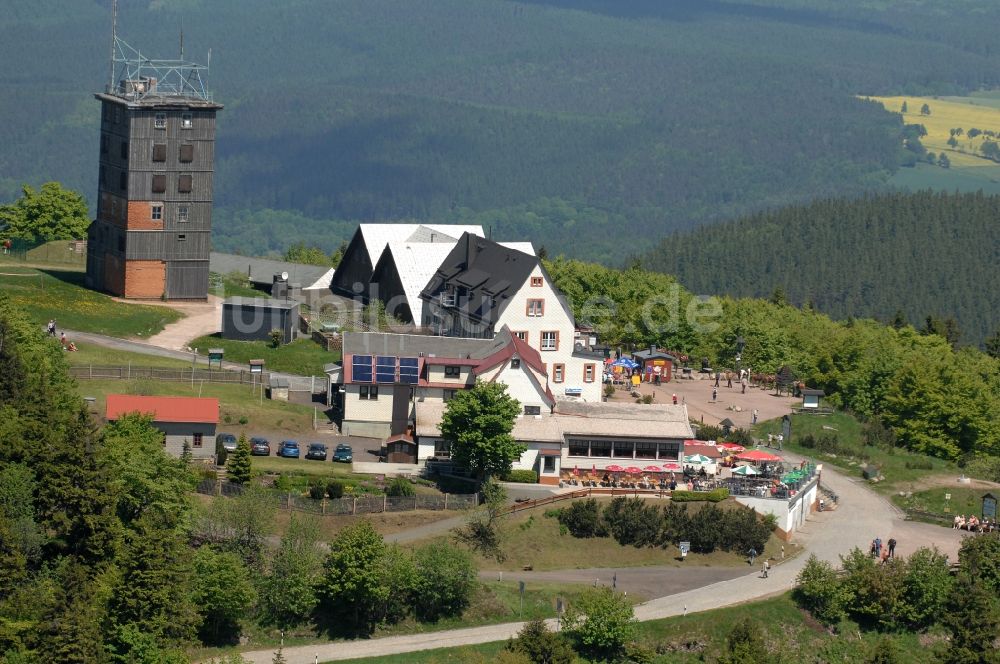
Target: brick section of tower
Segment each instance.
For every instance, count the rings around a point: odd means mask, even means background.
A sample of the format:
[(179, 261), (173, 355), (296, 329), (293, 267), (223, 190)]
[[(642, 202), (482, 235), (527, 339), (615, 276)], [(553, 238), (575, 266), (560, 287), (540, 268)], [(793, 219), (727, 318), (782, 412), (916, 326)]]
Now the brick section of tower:
[(133, 94), (124, 83), (119, 91), (94, 95), (101, 103), (101, 135), (98, 180), (98, 213), (88, 232), (87, 283), (93, 288), (130, 299), (203, 299), (207, 298), (214, 168), (215, 115), (223, 106), (195, 96), (171, 94)]

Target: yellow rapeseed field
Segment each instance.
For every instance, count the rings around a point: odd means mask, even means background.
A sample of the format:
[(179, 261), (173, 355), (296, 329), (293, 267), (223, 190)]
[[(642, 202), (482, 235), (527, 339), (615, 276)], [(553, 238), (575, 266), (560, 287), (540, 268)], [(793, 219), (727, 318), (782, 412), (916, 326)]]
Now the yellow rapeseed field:
[[(953, 168), (972, 169), (991, 169), (1000, 173), (1000, 165), (980, 156), (979, 149), (985, 138), (981, 135), (971, 140), (965, 133), (971, 128), (994, 131), (1000, 134), (1000, 108), (976, 104), (974, 98), (963, 102), (925, 97), (894, 96), (890, 97), (870, 97), (892, 112), (900, 112), (904, 100), (907, 105), (907, 112), (903, 114), (906, 124), (923, 124), (928, 133), (920, 140), (928, 150), (936, 153), (947, 152)], [(953, 148), (947, 144), (952, 128), (963, 128), (963, 135), (955, 137), (959, 145)], [(923, 115), (919, 112), (924, 104), (929, 105), (930, 115)]]

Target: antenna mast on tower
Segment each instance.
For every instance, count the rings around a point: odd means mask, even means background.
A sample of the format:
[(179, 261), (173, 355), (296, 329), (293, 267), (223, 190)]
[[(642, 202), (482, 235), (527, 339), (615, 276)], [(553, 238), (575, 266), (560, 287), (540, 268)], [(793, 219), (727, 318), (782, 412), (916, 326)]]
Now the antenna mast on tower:
[(117, 12), (118, 4), (117, 0), (113, 0), (112, 15), (112, 31), (110, 49), (110, 65), (109, 83), (107, 91), (109, 93), (113, 92), (115, 85), (115, 56), (117, 37)]

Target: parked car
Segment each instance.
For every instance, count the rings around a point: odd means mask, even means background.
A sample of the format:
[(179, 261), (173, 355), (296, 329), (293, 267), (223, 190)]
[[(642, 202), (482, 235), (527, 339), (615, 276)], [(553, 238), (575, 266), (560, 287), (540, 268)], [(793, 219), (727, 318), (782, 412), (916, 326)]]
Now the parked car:
[(299, 444), (297, 441), (287, 440), (282, 442), (278, 452), (278, 456), (290, 458), (299, 458), (300, 452)]
[(306, 459), (319, 460), (325, 461), (327, 456), (327, 445), (320, 443), (313, 443), (308, 446), (305, 456)]
[(216, 440), (217, 446), (221, 445), (227, 452), (231, 453), (236, 451), (238, 443), (237, 437), (231, 433), (218, 433)]
[(338, 444), (333, 454), (332, 461), (350, 463), (352, 462), (352, 449), (349, 445), (343, 444)]
[(271, 450), (269, 443), (269, 441), (264, 438), (258, 437), (254, 437), (250, 439), (251, 447), (251, 454), (255, 456), (270, 456)]

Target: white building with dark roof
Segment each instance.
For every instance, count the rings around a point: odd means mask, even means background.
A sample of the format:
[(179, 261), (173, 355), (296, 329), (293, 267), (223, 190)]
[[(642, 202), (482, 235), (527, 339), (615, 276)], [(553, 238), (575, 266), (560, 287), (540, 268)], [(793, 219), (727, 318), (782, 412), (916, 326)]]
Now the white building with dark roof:
[[(513, 437), (528, 448), (512, 466), (516, 469), (535, 470), (542, 484), (558, 484), (561, 471), (576, 468), (601, 474), (611, 465), (624, 467), (675, 464), (680, 467), (684, 452), (684, 441), (693, 437), (686, 406), (665, 404), (591, 403), (557, 402), (552, 411), (534, 415), (523, 415), (515, 422)], [(448, 458), (451, 448), (441, 436), (440, 425), (445, 408), (444, 404), (428, 401), (415, 403), (416, 432), (419, 461), (431, 458)]]
[(454, 337), (492, 337), (496, 331), (505, 327), (540, 353), (556, 398), (600, 402), (603, 357), (576, 343), (576, 325), (570, 305), (554, 284), (537, 256), (467, 233), (456, 244), (421, 293), (424, 303), (424, 327), (437, 334)]

